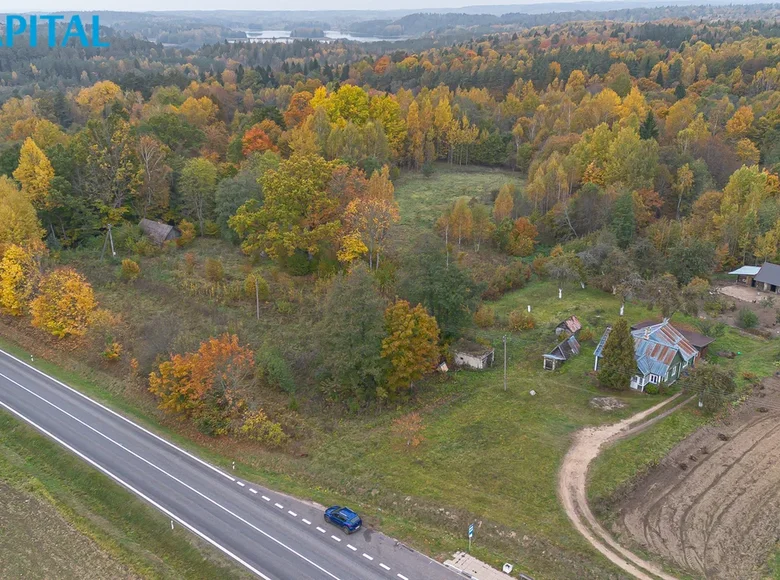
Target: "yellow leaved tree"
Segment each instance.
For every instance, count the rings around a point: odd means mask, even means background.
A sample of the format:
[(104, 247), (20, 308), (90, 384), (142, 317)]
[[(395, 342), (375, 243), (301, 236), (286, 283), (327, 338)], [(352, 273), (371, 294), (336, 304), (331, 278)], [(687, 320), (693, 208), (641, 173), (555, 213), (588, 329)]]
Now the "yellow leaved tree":
[(91, 316), (97, 305), (91, 286), (81, 274), (71, 268), (58, 268), (46, 275), (41, 282), (38, 295), (30, 305), (33, 326), (40, 328), (59, 338), (63, 338), (70, 335), (81, 336), (86, 332)]
[(52, 179), (54, 178), (54, 170), (48, 158), (31, 137), (27, 137), (21, 148), (18, 166), (13, 175), (21, 184), (22, 190), (34, 206), (39, 207), (44, 206), (48, 197)]

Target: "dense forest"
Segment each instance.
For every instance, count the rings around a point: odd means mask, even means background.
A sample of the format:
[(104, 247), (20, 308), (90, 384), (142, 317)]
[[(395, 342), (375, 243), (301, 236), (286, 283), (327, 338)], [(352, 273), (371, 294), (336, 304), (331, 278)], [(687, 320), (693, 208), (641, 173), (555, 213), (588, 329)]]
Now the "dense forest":
[[(88, 275), (59, 262), (103, 248), (108, 240), (140, 258), (188, 247), (196, 237), (219, 238), (238, 246), (246, 257), (245, 278), (227, 283), (221, 262), (207, 259), (205, 280), (190, 280), (198, 258), (188, 252), (180, 284), (204, 300), (254, 299), (287, 314), (304, 294), (315, 296), (319, 323), (298, 337), (299, 345), (254, 359), (253, 351), (217, 323), (186, 352), (173, 336), (156, 344), (156, 354), (123, 356), (132, 372), (146, 376), (163, 409), (194, 419), (206, 434), (251, 432), (266, 442), (280, 444), (292, 433), (263, 415), (261, 393), (244, 389), (258, 364), (266, 382), (296, 396), (359, 408), (403, 399), (473, 325), (491, 323), (489, 301), (537, 276), (564, 284), (586, 284), (658, 305), (664, 312), (695, 311), (706, 298), (707, 281), (715, 272), (780, 258), (780, 48), (773, 21), (665, 20), (658, 22), (566, 22), (483, 36), (418, 50), (306, 40), (283, 44), (219, 43), (192, 52), (115, 34), (110, 49), (5, 49), (0, 56), (3, 103), (0, 113), (0, 249), (0, 304), (4, 312), (64, 340), (111, 326), (109, 310), (99, 310)], [(445, 167), (501, 167), (527, 179), (524, 188), (508, 182), (484, 198), (468, 193), (433, 222), (414, 253), (402, 252), (387, 242), (400, 217), (393, 184), (405, 172), (435, 173)], [(178, 226), (182, 236), (161, 250), (140, 234), (136, 225), (143, 217)], [(101, 330), (102, 359), (117, 360), (130, 345)], [(127, 284), (140, 276), (138, 260), (122, 256), (119, 278)], [(518, 317), (513, 326), (520, 330), (534, 321)], [(214, 384), (215, 368), (225, 380)]]

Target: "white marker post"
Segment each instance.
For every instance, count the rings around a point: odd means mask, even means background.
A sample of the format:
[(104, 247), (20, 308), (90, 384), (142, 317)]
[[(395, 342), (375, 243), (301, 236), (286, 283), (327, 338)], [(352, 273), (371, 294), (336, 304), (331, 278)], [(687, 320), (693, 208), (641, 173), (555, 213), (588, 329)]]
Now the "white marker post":
[(471, 545), (472, 539), (474, 532), (474, 525), (473, 523), (469, 525), (468, 534), (469, 542), (469, 546), (468, 551), (470, 552)]
[(171, 530), (174, 530), (174, 524), (173, 520), (170, 521), (171, 525)]
[(561, 299), (562, 299), (562, 290), (560, 287), (558, 290), (558, 298)]

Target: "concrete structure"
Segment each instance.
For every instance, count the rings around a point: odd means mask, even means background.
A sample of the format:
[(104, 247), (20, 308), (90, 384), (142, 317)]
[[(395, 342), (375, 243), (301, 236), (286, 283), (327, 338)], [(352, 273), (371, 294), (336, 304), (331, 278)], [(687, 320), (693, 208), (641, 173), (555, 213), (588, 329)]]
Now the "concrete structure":
[(461, 339), (452, 346), (451, 351), (453, 355), (455, 365), (460, 366), (464, 366), (475, 369), (481, 370), (493, 365), (494, 359), (494, 348), (463, 339)]

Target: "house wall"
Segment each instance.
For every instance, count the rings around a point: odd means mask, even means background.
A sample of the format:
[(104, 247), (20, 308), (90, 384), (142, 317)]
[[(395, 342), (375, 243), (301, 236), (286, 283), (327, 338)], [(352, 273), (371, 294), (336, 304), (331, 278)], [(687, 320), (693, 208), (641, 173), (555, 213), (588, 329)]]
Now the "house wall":
[(480, 357), (465, 353), (455, 353), (454, 358), (455, 364), (459, 366), (467, 366), (476, 369), (483, 369), (487, 367), (491, 358), (490, 354)]

